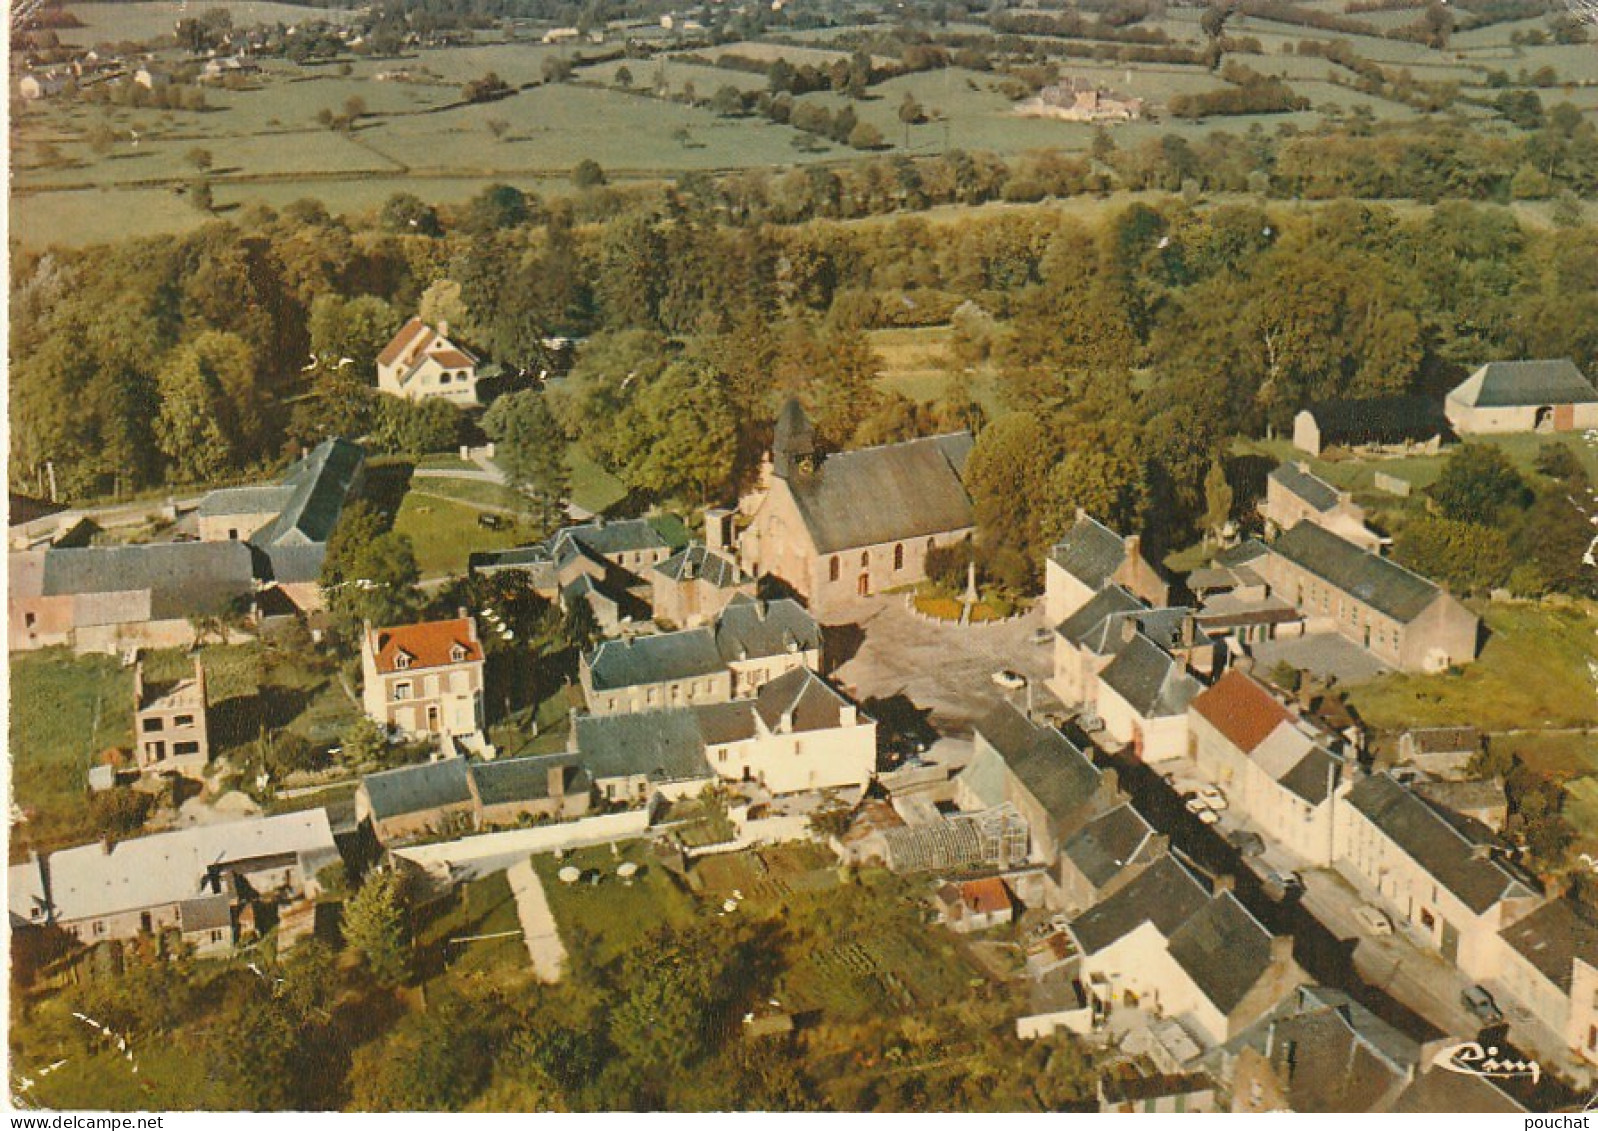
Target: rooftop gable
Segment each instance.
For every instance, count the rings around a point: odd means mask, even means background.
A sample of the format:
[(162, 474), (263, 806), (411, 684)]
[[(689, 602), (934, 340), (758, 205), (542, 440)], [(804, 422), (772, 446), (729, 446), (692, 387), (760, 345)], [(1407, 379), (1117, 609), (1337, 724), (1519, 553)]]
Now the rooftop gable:
[(1128, 553), (1125, 539), (1091, 516), (1082, 515), (1065, 537), (1050, 550), (1050, 559), (1068, 574), (1094, 591), (1103, 588), (1126, 560)]
[(1210, 896), (1205, 886), (1171, 855), (1163, 855), (1153, 864), (1112, 895), (1098, 903), (1071, 921), (1069, 929), (1083, 955), (1096, 954), (1128, 935), (1145, 923), (1150, 923), (1167, 941), (1186, 922), (1209, 902)]
[(1307, 466), (1294, 462), (1281, 464), (1269, 473), (1269, 478), (1316, 511), (1322, 513), (1330, 512), (1340, 503), (1341, 497), (1336, 488), (1308, 470)]
[(996, 753), (1011, 773), (1057, 823), (1063, 821), (1094, 796), (1099, 787), (1102, 776), (1087, 755), (1055, 728), (1034, 724), (1013, 706), (1004, 702), (976, 725), (976, 732)]
[(1125, 645), (1116, 657), (1099, 675), (1101, 683), (1111, 688), (1143, 718), (1163, 718), (1183, 714), (1203, 686), (1187, 672), (1184, 665), (1139, 631)]

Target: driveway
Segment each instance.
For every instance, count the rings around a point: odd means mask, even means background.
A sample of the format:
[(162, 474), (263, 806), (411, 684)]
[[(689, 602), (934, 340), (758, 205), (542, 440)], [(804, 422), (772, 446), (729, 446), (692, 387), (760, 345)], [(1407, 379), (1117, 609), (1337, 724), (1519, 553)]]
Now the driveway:
[(834, 676), (859, 699), (905, 697), (922, 711), (930, 711), (930, 722), (941, 734), (970, 735), (973, 724), (1006, 697), (1025, 709), (1028, 690), (1005, 691), (991, 682), (994, 671), (1011, 669), (1028, 678), (1034, 708), (1045, 712), (1061, 710), (1058, 702), (1041, 684), (1052, 672), (1052, 645), (1032, 643), (1029, 638), (1044, 622), (1041, 605), (1014, 620), (998, 624), (962, 626), (924, 620), (908, 611), (902, 594), (861, 599), (842, 616), (831, 618), (829, 635), (838, 634), (838, 623), (859, 629), (858, 650), (834, 670)]

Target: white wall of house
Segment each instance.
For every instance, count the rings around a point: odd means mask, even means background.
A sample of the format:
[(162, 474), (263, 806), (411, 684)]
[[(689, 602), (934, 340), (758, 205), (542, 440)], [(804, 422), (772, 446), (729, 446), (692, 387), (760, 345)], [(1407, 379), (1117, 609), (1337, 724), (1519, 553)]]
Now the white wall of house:
[(597, 715), (633, 713), (663, 708), (725, 702), (733, 698), (733, 679), (731, 671), (720, 671), (686, 679), (666, 681), (605, 690), (594, 690), (589, 670), (585, 662), (581, 667), (580, 678), (590, 712)]
[(1097, 684), (1097, 711), (1109, 735), (1119, 742), (1138, 745), (1140, 759), (1145, 762), (1159, 762), (1186, 756), (1188, 749), (1188, 722), (1186, 713), (1162, 718), (1144, 718), (1116, 690), (1099, 680)]
[(413, 738), (439, 734), (464, 736), (482, 731), (484, 724), (483, 695), (483, 663), (476, 661), (383, 673), (377, 671), (374, 655), (369, 647), (363, 647), (363, 704), (368, 717), (380, 725)]
[(760, 782), (773, 793), (781, 794), (868, 783), (876, 766), (876, 723), (860, 719), (854, 708), (846, 708), (842, 727), (794, 733), (778, 731), (759, 734), (747, 740), (710, 747), (705, 754), (711, 766), (721, 777), (731, 780), (752, 780)]
[(1084, 606), (1094, 596), (1095, 591), (1069, 573), (1049, 556), (1045, 563), (1045, 610), (1046, 622), (1053, 627), (1058, 625)]
[[(1445, 398), (1444, 411), (1454, 430), (1462, 435), (1569, 431), (1598, 427), (1598, 403), (1566, 405), (1487, 407), (1470, 406), (1451, 395)], [(1538, 426), (1540, 416), (1545, 422), (1543, 428)]]
[(1189, 745), (1200, 773), (1224, 791), (1231, 809), (1258, 825), (1262, 833), (1317, 866), (1330, 866), (1335, 856), (1336, 811), (1347, 786), (1337, 786), (1321, 804), (1314, 806), (1284, 787), (1196, 711), (1188, 711)]
[(1228, 1039), (1228, 1018), (1205, 997), (1167, 950), (1166, 941), (1152, 923), (1146, 922), (1096, 954), (1084, 957), (1081, 964), (1084, 982), (1098, 974), (1109, 983), (1116, 1003), (1121, 1004), (1127, 991), (1134, 994), (1141, 1009), (1181, 1020), (1191, 1035), (1211, 1046), (1223, 1043)]

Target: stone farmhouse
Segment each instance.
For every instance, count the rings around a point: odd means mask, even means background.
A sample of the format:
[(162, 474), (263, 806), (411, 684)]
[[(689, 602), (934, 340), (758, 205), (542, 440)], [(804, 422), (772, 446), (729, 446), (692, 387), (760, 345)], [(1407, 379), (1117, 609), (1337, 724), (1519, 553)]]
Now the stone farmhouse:
[(589, 710), (597, 715), (720, 702), (752, 694), (768, 681), (796, 668), (823, 671), (823, 640), (820, 626), (798, 602), (787, 598), (766, 602), (739, 594), (727, 603), (712, 625), (666, 633), (604, 641), (580, 659), (579, 676)]
[(923, 580), (928, 549), (959, 543), (975, 531), (971, 503), (962, 479), (973, 436), (964, 432), (824, 455), (817, 447), (813, 426), (797, 401), (789, 400), (778, 418), (772, 449), (761, 471), (760, 488), (739, 504), (749, 521), (738, 544), (739, 563), (750, 576), (775, 575), (793, 587), (822, 619), (846, 607), (851, 599)]
[(1539, 361), (1497, 361), (1484, 365), (1446, 395), (1444, 409), (1451, 426), (1460, 435), (1530, 432), (1566, 432), (1598, 427), (1598, 391), (1570, 359)]
[(1474, 660), (1478, 650), (1479, 620), (1464, 605), (1431, 581), (1383, 557), (1363, 549), (1316, 524), (1303, 521), (1275, 541), (1257, 567), (1274, 594), (1291, 603), (1305, 618), (1307, 631), (1335, 631), (1402, 671), (1435, 671)]
[(407, 738), (455, 739), (471, 746), (483, 746), (484, 714), (483, 697), (485, 656), (474, 619), (464, 611), (454, 619), (375, 629), (368, 625), (362, 635), (363, 705), (368, 716), (389, 734)]
[(206, 682), (202, 660), (195, 656), (193, 678), (164, 685), (149, 684), (145, 681), (143, 663), (136, 663), (134, 673), (134, 757), (140, 772), (146, 774), (178, 774), (193, 778), (203, 777), (209, 761)]
[(449, 324), (442, 321), (436, 330), (418, 318), (411, 318), (377, 356), (376, 365), (379, 391), (414, 401), (437, 398), (464, 405), (478, 404), (477, 388), (479, 359), (449, 339)]

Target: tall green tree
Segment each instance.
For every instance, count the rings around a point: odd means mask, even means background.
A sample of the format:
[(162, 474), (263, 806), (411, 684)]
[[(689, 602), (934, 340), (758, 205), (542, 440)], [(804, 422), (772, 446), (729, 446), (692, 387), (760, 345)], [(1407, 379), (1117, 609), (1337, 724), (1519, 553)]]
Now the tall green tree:
[(410, 978), (412, 969), (411, 940), (408, 922), (409, 909), (403, 878), (392, 868), (369, 871), (360, 889), (346, 904), (342, 927), (345, 942), (358, 953), (371, 976), (380, 986), (393, 987), (402, 984)]
[(642, 391), (616, 425), (622, 447), (621, 477), (629, 486), (663, 495), (683, 492), (703, 503), (732, 482), (737, 452), (737, 426), (719, 375), (703, 360), (676, 361)]
[(495, 444), (495, 461), (514, 488), (535, 492), (549, 507), (555, 504), (569, 491), (570, 475), (566, 459), (567, 440), (540, 392), (527, 390), (499, 397), (482, 417), (482, 428)]

